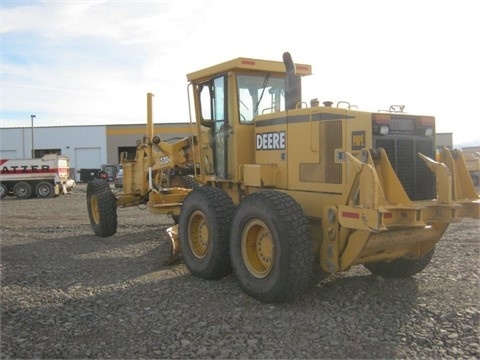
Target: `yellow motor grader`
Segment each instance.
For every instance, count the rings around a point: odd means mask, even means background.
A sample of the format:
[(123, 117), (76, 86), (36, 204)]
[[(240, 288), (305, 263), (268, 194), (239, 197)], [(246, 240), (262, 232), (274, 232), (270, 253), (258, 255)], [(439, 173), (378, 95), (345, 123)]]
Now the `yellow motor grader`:
[(105, 186), (89, 186), (87, 201), (91, 222), (97, 236), (109, 236), (115, 232), (117, 224), (115, 207), (131, 204), (133, 199), (148, 197), (149, 211), (178, 215), (178, 223), (168, 230), (176, 253), (181, 250), (185, 264), (193, 275), (206, 279), (218, 279), (234, 272), (241, 288), (250, 296), (264, 302), (279, 302), (292, 300), (310, 286), (320, 273), (332, 274), (349, 270), (352, 266), (363, 265), (374, 274), (386, 277), (410, 277), (423, 270), (431, 260), (437, 244), (450, 223), (465, 217), (480, 218), (480, 200), (475, 191), (460, 151), (444, 149), (436, 162), (435, 119), (431, 116), (407, 114), (402, 106), (391, 106), (389, 110), (376, 112), (359, 111), (348, 103), (312, 100), (307, 104), (301, 97), (301, 78), (311, 74), (311, 65), (294, 63), (287, 51), (282, 62), (245, 58), (239, 58), (188, 74), (194, 131), (182, 150), (194, 165), (193, 177), (198, 185), (193, 188), (154, 186), (157, 142), (150, 130), (133, 162), (124, 162), (125, 176), (133, 178), (130, 198), (117, 197)]

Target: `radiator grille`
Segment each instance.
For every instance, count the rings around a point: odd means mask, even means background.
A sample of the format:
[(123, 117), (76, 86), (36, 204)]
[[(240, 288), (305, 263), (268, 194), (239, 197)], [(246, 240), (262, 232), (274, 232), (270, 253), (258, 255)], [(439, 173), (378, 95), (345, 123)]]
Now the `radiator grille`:
[(435, 180), (434, 176), (427, 167), (421, 158), (416, 155), (419, 152), (429, 157), (434, 158), (434, 145), (432, 140), (418, 139), (386, 138), (383, 137), (374, 139), (374, 148), (384, 148), (391, 163), (399, 179), (408, 195), (411, 200), (425, 200), (435, 198)]

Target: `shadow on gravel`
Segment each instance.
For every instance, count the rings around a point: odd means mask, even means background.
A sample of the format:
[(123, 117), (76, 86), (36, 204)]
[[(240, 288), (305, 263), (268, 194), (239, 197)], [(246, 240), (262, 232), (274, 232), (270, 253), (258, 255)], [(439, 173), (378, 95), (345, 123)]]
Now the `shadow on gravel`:
[(170, 247), (164, 229), (157, 226), (151, 226), (151, 229), (137, 231), (130, 229), (131, 233), (117, 234), (109, 238), (100, 238), (93, 235), (84, 235), (51, 239), (42, 239), (27, 243), (2, 247), (1, 255), (2, 269), (2, 287), (14, 285), (53, 288), (66, 288), (77, 285), (94, 287), (128, 281), (150, 272), (157, 270), (165, 266), (170, 253)]

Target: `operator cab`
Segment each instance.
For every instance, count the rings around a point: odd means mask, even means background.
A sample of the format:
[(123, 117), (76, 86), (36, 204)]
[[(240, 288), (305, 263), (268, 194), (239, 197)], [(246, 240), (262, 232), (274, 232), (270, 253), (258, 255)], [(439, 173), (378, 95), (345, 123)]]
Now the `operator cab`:
[[(239, 167), (243, 164), (254, 163), (255, 135), (254, 120), (257, 116), (286, 110), (286, 96), (289, 84), (286, 80), (287, 73), (284, 62), (239, 58), (208, 68), (187, 75), (193, 90), (197, 128), (201, 143), (203, 176), (209, 177), (213, 180), (239, 181)], [(311, 75), (311, 65), (295, 64), (296, 72), (302, 75)]]

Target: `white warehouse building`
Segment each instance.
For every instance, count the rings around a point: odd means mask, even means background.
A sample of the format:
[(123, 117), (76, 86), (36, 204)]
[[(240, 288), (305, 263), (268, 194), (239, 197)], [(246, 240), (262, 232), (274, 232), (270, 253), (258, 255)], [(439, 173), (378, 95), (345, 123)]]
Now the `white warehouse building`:
[[(100, 170), (106, 167), (116, 167), (120, 160), (120, 152), (127, 152), (129, 158), (134, 157), (135, 153), (137, 140), (141, 139), (146, 133), (146, 126), (139, 124), (130, 124), (126, 125), (101, 125), (67, 126), (34, 127), (32, 136), (32, 127), (0, 128), (0, 159), (18, 159), (35, 157), (39, 158), (48, 153), (55, 153), (68, 156), (70, 160), (71, 177), (76, 181), (84, 181), (89, 180), (82, 177), (86, 170)], [(175, 138), (182, 138), (190, 135), (193, 127), (188, 123), (170, 123), (168, 124), (154, 124), (154, 133), (164, 140)]]

